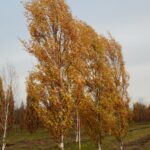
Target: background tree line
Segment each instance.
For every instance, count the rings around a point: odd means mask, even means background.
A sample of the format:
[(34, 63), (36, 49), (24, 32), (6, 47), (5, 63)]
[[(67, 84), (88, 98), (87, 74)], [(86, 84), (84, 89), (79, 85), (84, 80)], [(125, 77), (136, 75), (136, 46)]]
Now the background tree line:
[(136, 102), (133, 106), (132, 116), (133, 114), (132, 118), (133, 116), (133, 121), (136, 122), (144, 122), (148, 121), (149, 123), (150, 119), (150, 105), (148, 105), (138, 102)]
[[(20, 128), (20, 130), (28, 130), (31, 134), (39, 128), (43, 128), (42, 123), (38, 117), (35, 110), (34, 111), (33, 107), (28, 107), (28, 105), (27, 105), (22, 102), (20, 106), (18, 107), (13, 107), (11, 108), (12, 114), (11, 112), (12, 117), (10, 118), (12, 118), (9, 124), (10, 124), (10, 130), (11, 128), (16, 126)], [(144, 104), (140, 102), (135, 102), (133, 105), (133, 107), (130, 107), (129, 110), (130, 116), (129, 123), (136, 122), (138, 123), (143, 122), (150, 122), (150, 105)], [(76, 118), (74, 118), (73, 121), (74, 123), (73, 128), (76, 128)], [(30, 119), (27, 118), (29, 117)]]

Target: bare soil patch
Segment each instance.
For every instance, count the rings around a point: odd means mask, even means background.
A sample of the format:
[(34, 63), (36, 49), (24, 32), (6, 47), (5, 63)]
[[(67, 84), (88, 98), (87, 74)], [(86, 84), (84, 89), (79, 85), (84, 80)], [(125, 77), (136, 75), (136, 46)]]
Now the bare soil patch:
[[(149, 145), (150, 147), (150, 135), (148, 135), (135, 141), (130, 142), (125, 144), (125, 150), (145, 150)], [(112, 149), (115, 150), (119, 150), (117, 149)]]

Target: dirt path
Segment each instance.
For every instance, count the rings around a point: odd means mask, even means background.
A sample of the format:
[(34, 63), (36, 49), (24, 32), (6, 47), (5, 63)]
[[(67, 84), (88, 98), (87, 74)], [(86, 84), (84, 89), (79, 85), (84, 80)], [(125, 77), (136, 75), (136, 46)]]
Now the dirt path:
[(127, 143), (126, 145), (125, 143), (125, 150), (146, 150), (146, 148), (150, 147), (150, 135), (148, 135), (144, 137), (135, 141)]

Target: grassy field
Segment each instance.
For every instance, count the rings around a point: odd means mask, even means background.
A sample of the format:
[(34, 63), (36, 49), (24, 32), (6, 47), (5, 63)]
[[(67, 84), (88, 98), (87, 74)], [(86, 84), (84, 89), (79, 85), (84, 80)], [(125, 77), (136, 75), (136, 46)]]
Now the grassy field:
[[(29, 132), (23, 131), (22, 132), (18, 129), (14, 129), (11, 133), (9, 133), (7, 142), (8, 144), (6, 150), (57, 150), (57, 148), (55, 144), (54, 144), (46, 130), (42, 129), (39, 129), (36, 133), (32, 134), (27, 133)], [(127, 150), (150, 150), (150, 123), (143, 123), (139, 124), (133, 124), (130, 126), (128, 134), (126, 138), (125, 139), (125, 145)], [(103, 149), (106, 150), (115, 150), (118, 144), (116, 140), (112, 137), (106, 137), (104, 141), (103, 142)], [(97, 149), (94, 143), (91, 142), (87, 136), (83, 136), (82, 134), (82, 150), (95, 150)], [(77, 150), (78, 148), (74, 141), (74, 135), (72, 132), (65, 141), (66, 141), (65, 146), (65, 150)]]

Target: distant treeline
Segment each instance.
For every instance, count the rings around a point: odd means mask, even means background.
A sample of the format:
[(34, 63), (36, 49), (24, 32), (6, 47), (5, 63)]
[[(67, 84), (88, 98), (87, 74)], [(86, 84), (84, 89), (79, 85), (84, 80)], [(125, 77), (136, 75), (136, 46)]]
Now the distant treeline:
[[(13, 115), (14, 120), (14, 124), (22, 130), (27, 130), (31, 133), (32, 133), (36, 130), (41, 127), (43, 127), (42, 123), (38, 117), (38, 116), (32, 107), (29, 108), (29, 104), (27, 105), (22, 102), (20, 106), (15, 108), (14, 111), (14, 117)], [(150, 105), (148, 105), (138, 102), (137, 102), (133, 104), (133, 108), (130, 108), (130, 122), (134, 122), (138, 123), (143, 122), (150, 122)], [(75, 119), (74, 120), (75, 122)]]
[(136, 102), (135, 104), (134, 102), (132, 113), (132, 117), (133, 121), (138, 122), (144, 122), (148, 121), (149, 123), (150, 119), (150, 105), (146, 105), (142, 103), (138, 102)]

